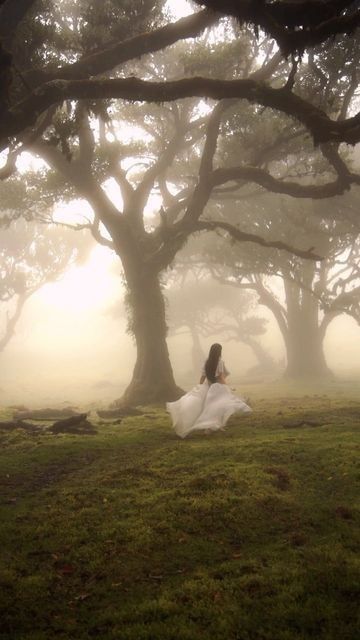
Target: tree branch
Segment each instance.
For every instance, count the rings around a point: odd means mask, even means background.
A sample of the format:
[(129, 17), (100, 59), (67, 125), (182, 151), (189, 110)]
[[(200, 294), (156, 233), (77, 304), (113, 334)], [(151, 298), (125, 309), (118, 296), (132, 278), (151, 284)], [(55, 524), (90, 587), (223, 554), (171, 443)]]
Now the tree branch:
[(79, 155), (75, 163), (81, 167), (85, 167), (90, 170), (95, 151), (95, 140), (93, 132), (90, 125), (89, 115), (85, 106), (80, 104), (79, 107), (77, 116), (79, 121), (78, 131), (79, 145)]
[(339, 178), (342, 183), (345, 190), (350, 187), (351, 183), (353, 180), (350, 170), (340, 156), (338, 150), (338, 146), (330, 143), (321, 144), (320, 148), (323, 155), (328, 161), (330, 165), (334, 168)]
[(213, 110), (209, 119), (207, 127), (205, 143), (201, 159), (199, 171), (199, 182), (206, 180), (213, 169), (213, 161), (216, 150), (220, 127), (223, 114), (236, 100), (226, 100), (218, 103)]
[(306, 49), (322, 42), (335, 35), (353, 32), (360, 25), (360, 11), (354, 11), (343, 16), (342, 12), (353, 4), (353, 0), (306, 0), (298, 2), (284, 1), (269, 2), (262, 0), (255, 2), (251, 0), (195, 0), (197, 3), (219, 12), (236, 17), (239, 21), (253, 24), (255, 28), (260, 27), (263, 31), (276, 40), (284, 55), (297, 52), (302, 53)]
[(119, 158), (114, 157), (110, 159), (110, 175), (114, 178), (120, 189), (124, 204), (124, 208), (128, 207), (135, 190), (134, 188), (128, 180), (126, 176), (126, 171), (121, 167)]
[(146, 33), (127, 39), (101, 51), (87, 56), (74, 63), (61, 67), (54, 72), (41, 71), (29, 74), (29, 78), (37, 83), (63, 79), (80, 79), (105, 73), (120, 65), (149, 53), (153, 53), (171, 45), (182, 39), (193, 38), (199, 35), (202, 31), (216, 22), (219, 16), (212, 11), (205, 9), (195, 14), (182, 18), (175, 22)]
[(199, 221), (194, 224), (193, 231), (216, 231), (220, 228), (230, 235), (232, 239), (241, 242), (251, 242), (267, 248), (275, 248), (280, 250), (284, 250), (292, 254), (304, 259), (316, 261), (324, 259), (322, 257), (316, 254), (310, 249), (306, 251), (298, 249), (288, 244), (281, 241), (267, 241), (257, 235), (244, 232), (231, 224), (220, 221)]
[(285, 343), (288, 339), (288, 330), (286, 318), (286, 310), (270, 291), (265, 287), (261, 277), (254, 277), (252, 281), (243, 282), (236, 281), (231, 281), (218, 275), (214, 275), (212, 270), (213, 277), (218, 281), (223, 284), (246, 290), (250, 289), (254, 291), (258, 294), (260, 304), (270, 309), (277, 321)]
[(100, 221), (99, 217), (96, 213), (94, 216), (94, 221), (82, 224), (74, 224), (68, 223), (61, 221), (56, 221), (52, 216), (47, 223), (50, 222), (55, 225), (76, 231), (89, 230), (94, 239), (100, 244), (109, 248), (112, 250), (115, 250), (114, 243), (103, 236), (101, 234), (99, 227)]
[(11, 176), (17, 170), (16, 161), (19, 155), (30, 147), (42, 134), (50, 124), (57, 106), (53, 106), (44, 112), (39, 118), (35, 128), (26, 133), (22, 136), (22, 140), (19, 140), (17, 145), (12, 148), (10, 146), (6, 163), (0, 170), (0, 180), (4, 180)]
[(351, 81), (345, 93), (342, 104), (340, 112), (338, 118), (339, 122), (345, 120), (347, 115), (350, 104), (355, 92), (359, 85), (358, 72), (357, 66), (358, 62), (355, 58), (352, 64)]
[(256, 167), (246, 166), (240, 166), (227, 169), (220, 168), (215, 170), (212, 175), (212, 185), (217, 186), (233, 180), (245, 180), (249, 182), (257, 183), (267, 190), (276, 193), (280, 193), (299, 198), (321, 199), (330, 197), (344, 193), (349, 187), (350, 182), (356, 182), (356, 178), (351, 173), (347, 174), (347, 179), (345, 180), (341, 177), (334, 181), (321, 185), (306, 185), (288, 181), (278, 180), (262, 169)]
[(35, 90), (33, 94), (4, 113), (0, 126), (0, 142), (3, 149), (11, 137), (18, 135), (26, 127), (33, 125), (40, 113), (54, 104), (59, 103), (66, 99), (98, 99), (117, 98), (132, 101), (140, 101), (160, 103), (194, 96), (211, 98), (215, 100), (238, 98), (280, 111), (302, 123), (312, 136), (316, 145), (327, 142), (355, 144), (360, 141), (360, 113), (343, 121), (332, 120), (325, 112), (285, 88), (276, 89), (250, 78), (237, 80), (220, 80), (201, 77), (195, 77), (165, 82), (150, 82), (131, 77), (114, 79), (68, 81), (58, 80), (47, 83)]
[(181, 144), (184, 139), (184, 135), (185, 131), (181, 128), (176, 131), (173, 137), (166, 146), (162, 154), (160, 154), (157, 160), (145, 173), (139, 185), (135, 190), (135, 195), (144, 201), (150, 193), (156, 179), (167, 167), (171, 165)]
[(94, 211), (106, 228), (111, 236), (114, 240), (114, 248), (117, 242), (124, 247), (129, 237), (129, 231), (125, 219), (95, 180), (94, 180), (89, 167), (85, 167), (85, 171), (81, 172), (78, 165), (76, 172), (72, 163), (67, 161), (63, 155), (59, 150), (43, 141), (39, 141), (33, 144), (33, 150), (39, 155), (52, 167), (59, 171), (68, 182), (77, 188), (80, 194), (88, 200)]
[(23, 19), (28, 11), (30, 10), (37, 0), (15, 0), (6, 0), (0, 4), (2, 5), (0, 12), (0, 39), (5, 40), (8, 47), (10, 45), (9, 41), (13, 38), (16, 28)]

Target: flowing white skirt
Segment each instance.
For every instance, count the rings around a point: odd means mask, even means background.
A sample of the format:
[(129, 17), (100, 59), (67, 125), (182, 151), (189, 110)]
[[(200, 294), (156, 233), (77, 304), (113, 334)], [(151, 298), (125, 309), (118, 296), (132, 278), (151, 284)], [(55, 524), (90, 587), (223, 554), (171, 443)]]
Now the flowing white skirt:
[(167, 403), (166, 407), (171, 416), (175, 431), (179, 437), (184, 438), (191, 432), (201, 430), (210, 430), (215, 431), (223, 427), (226, 423), (230, 416), (237, 412), (250, 413), (252, 410), (243, 400), (232, 393), (227, 385), (216, 383), (209, 385), (207, 381), (202, 384), (196, 385), (192, 390), (181, 397), (178, 401)]

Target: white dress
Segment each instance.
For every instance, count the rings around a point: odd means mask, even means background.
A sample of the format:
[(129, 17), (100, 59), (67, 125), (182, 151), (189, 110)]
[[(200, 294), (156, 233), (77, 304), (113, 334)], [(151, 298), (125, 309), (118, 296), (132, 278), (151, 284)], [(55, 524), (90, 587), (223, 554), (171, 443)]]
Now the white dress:
[[(210, 384), (206, 379), (204, 383), (196, 385), (193, 389), (180, 398), (178, 401), (167, 403), (166, 407), (171, 416), (175, 431), (179, 437), (184, 438), (190, 433), (194, 431), (208, 430), (215, 431), (223, 427), (226, 423), (230, 416), (237, 412), (246, 413), (250, 413), (252, 410), (242, 399), (231, 392), (229, 387), (225, 384), (216, 383)], [(228, 374), (224, 362), (220, 358), (216, 372), (216, 378), (222, 373)], [(201, 375), (205, 374), (204, 368)]]

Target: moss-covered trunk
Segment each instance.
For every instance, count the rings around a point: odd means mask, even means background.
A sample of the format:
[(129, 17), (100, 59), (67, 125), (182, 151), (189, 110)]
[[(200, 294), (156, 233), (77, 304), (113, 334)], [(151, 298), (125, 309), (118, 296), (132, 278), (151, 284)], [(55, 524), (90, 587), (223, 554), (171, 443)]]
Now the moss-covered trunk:
[(175, 383), (166, 340), (167, 328), (166, 323), (164, 298), (162, 293), (158, 274), (151, 271), (142, 270), (141, 276), (132, 274), (127, 279), (129, 292), (128, 301), (131, 315), (130, 326), (137, 346), (137, 357), (132, 379), (121, 400), (128, 404), (143, 404), (176, 400), (183, 392)]

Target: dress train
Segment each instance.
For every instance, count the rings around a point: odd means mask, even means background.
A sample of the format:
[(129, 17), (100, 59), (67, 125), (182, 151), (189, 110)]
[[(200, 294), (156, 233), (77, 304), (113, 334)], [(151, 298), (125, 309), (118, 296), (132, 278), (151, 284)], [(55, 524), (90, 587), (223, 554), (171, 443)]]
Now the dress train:
[(241, 398), (232, 393), (230, 389), (226, 384), (214, 383), (210, 385), (206, 380), (204, 383), (196, 385), (192, 390), (187, 393), (178, 400), (174, 402), (167, 403), (166, 407), (171, 416), (175, 431), (179, 437), (184, 438), (191, 432), (206, 430), (215, 431), (224, 427), (230, 416), (237, 412), (246, 413), (252, 412), (252, 410)]

